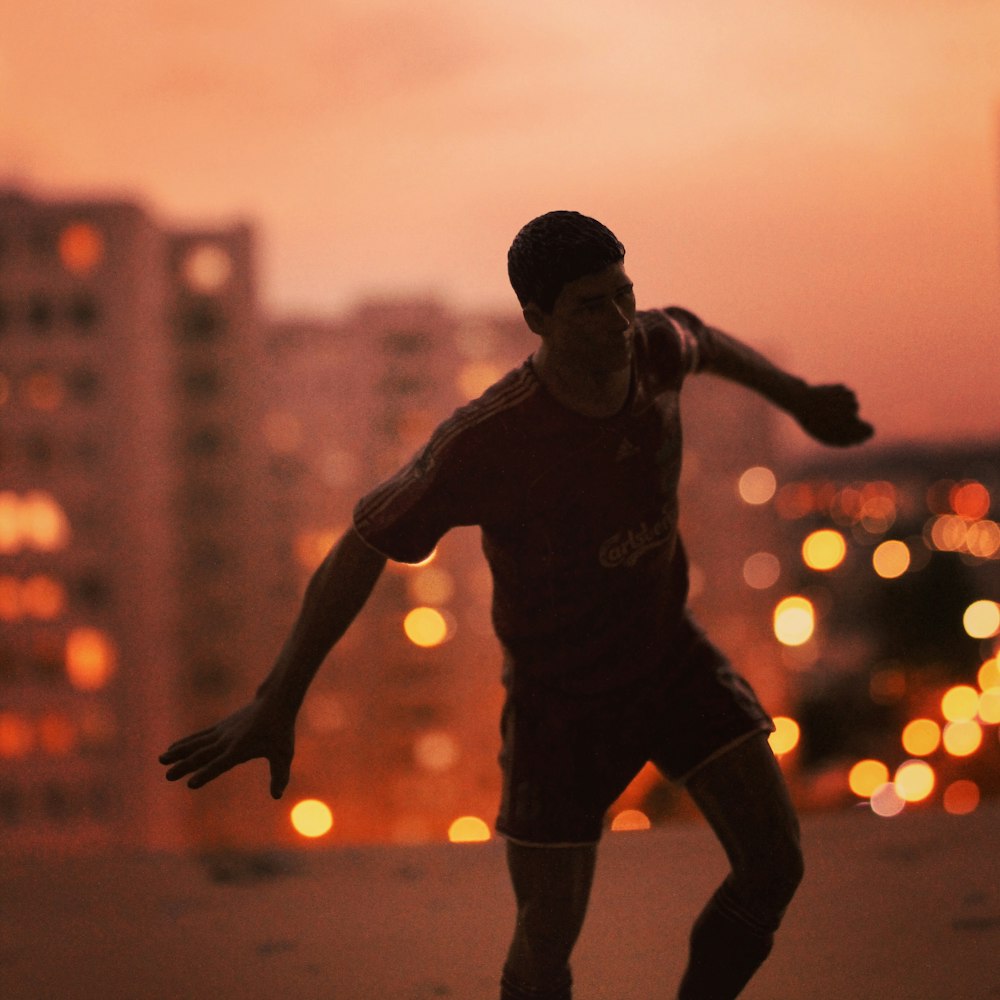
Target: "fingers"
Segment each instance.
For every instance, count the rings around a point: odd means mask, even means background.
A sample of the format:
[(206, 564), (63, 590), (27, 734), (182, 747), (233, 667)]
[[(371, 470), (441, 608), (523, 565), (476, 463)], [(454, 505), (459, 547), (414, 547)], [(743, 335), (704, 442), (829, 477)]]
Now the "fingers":
[(215, 726), (175, 741), (157, 758), (161, 764), (167, 765), (179, 760), (193, 751), (197, 751), (215, 741), (216, 735)]
[(212, 743), (199, 749), (192, 748), (190, 752), (176, 755), (173, 759), (177, 761), (174, 766), (167, 771), (165, 776), (168, 781), (175, 781), (187, 775), (204, 767), (222, 754), (214, 740)]
[(270, 758), (269, 762), (270, 768), (270, 793), (273, 799), (280, 799), (290, 779), (291, 758)]

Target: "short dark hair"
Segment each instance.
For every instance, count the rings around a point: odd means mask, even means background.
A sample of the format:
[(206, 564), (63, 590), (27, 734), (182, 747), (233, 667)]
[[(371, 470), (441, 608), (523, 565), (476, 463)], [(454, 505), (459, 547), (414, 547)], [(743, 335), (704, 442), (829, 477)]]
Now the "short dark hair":
[(612, 265), (624, 261), (625, 247), (606, 226), (594, 219), (577, 212), (560, 210), (547, 213), (528, 222), (516, 235), (508, 252), (508, 273), (511, 284), (522, 307), (532, 303), (547, 313), (551, 312), (561, 290), (569, 282), (599, 272)]

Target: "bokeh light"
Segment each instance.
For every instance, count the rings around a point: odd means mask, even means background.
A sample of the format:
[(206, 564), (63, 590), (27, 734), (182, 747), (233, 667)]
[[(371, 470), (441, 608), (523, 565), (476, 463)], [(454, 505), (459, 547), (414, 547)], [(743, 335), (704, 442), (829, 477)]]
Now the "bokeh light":
[(950, 784), (945, 790), (943, 796), (943, 806), (946, 812), (953, 815), (966, 815), (975, 811), (980, 802), (980, 788), (975, 782), (965, 779), (960, 779)]
[(873, 567), (877, 575), (885, 579), (895, 579), (904, 574), (910, 566), (911, 556), (909, 548), (905, 542), (893, 539), (880, 543), (875, 549), (872, 555)]
[(925, 718), (917, 718), (907, 724), (902, 733), (901, 740), (903, 747), (908, 754), (917, 757), (929, 756), (937, 750), (941, 742), (941, 729), (936, 721)]
[(1000, 688), (1000, 660), (996, 657), (991, 657), (984, 661), (979, 670), (977, 676), (977, 680), (981, 690), (985, 692), (993, 688)]
[(984, 599), (973, 602), (966, 610), (963, 616), (963, 625), (968, 635), (973, 638), (980, 639), (990, 638), (1000, 633), (1000, 604), (992, 600)]
[(646, 830), (651, 829), (651, 822), (645, 813), (637, 809), (625, 809), (617, 814), (612, 821), (611, 830), (615, 832)]
[(982, 723), (991, 725), (1000, 724), (1000, 688), (992, 688), (980, 695), (978, 713), (979, 719)]
[(942, 739), (945, 750), (951, 755), (957, 757), (966, 757), (975, 753), (982, 744), (983, 736), (982, 728), (975, 720), (951, 722), (944, 727)]
[(455, 738), (445, 731), (432, 731), (420, 735), (414, 744), (414, 756), (417, 763), (427, 770), (438, 773), (448, 771), (456, 764), (459, 757), (459, 748)]
[(944, 718), (950, 722), (966, 721), (975, 718), (978, 711), (979, 701), (979, 692), (974, 688), (968, 685), (956, 685), (948, 690), (941, 699), (941, 711)]
[(884, 818), (891, 818), (901, 813), (905, 807), (905, 801), (901, 798), (892, 782), (888, 782), (878, 787), (872, 794), (870, 801), (870, 808), (877, 815)]
[(69, 225), (62, 230), (58, 239), (58, 253), (63, 266), (73, 274), (83, 275), (93, 271), (101, 261), (104, 255), (104, 241), (100, 232), (91, 224), (84, 222), (77, 222)]
[(773, 614), (773, 626), (775, 635), (782, 644), (789, 646), (802, 645), (810, 639), (815, 627), (815, 613), (812, 603), (803, 596), (789, 596), (778, 602)]
[(776, 730), (769, 735), (769, 743), (773, 753), (779, 757), (791, 752), (798, 746), (801, 733), (799, 724), (793, 718), (782, 716), (775, 716), (773, 720)]
[(846, 554), (846, 543), (843, 535), (838, 531), (831, 529), (821, 529), (810, 533), (802, 543), (802, 554), (803, 560), (808, 567), (817, 571), (830, 571), (842, 563)]
[(420, 647), (429, 648), (439, 645), (448, 637), (448, 627), (445, 618), (438, 610), (428, 607), (419, 607), (412, 610), (406, 615), (403, 625), (405, 633), (412, 643)]
[(481, 818), (474, 816), (462, 816), (452, 822), (448, 831), (448, 840), (453, 843), (468, 843), (485, 842), (491, 839), (490, 827)]
[(895, 791), (903, 801), (910, 803), (922, 801), (930, 796), (935, 786), (935, 773), (929, 764), (922, 760), (909, 760), (900, 765), (897, 769), (894, 778)]
[(34, 742), (34, 732), (29, 722), (22, 716), (13, 712), (0, 712), (0, 759), (18, 759), (26, 756), (32, 749)]
[(966, 481), (954, 485), (949, 492), (949, 499), (952, 510), (958, 515), (969, 520), (977, 520), (985, 516), (990, 508), (991, 500), (989, 492), (981, 483), (974, 481)]
[(116, 654), (114, 646), (109, 636), (99, 629), (88, 627), (77, 627), (70, 632), (66, 641), (65, 660), (67, 677), (75, 688), (82, 691), (95, 691), (105, 686), (113, 675), (116, 665)]
[(745, 560), (743, 567), (743, 577), (748, 586), (754, 589), (762, 590), (770, 588), (778, 581), (781, 571), (781, 564), (777, 557), (769, 552), (756, 552)]
[(334, 822), (333, 813), (327, 804), (317, 799), (306, 799), (298, 802), (290, 811), (290, 820), (293, 827), (301, 836), (312, 839), (324, 836), (333, 828)]
[(774, 496), (777, 486), (776, 478), (771, 469), (761, 466), (756, 466), (748, 469), (741, 475), (738, 481), (738, 491), (741, 498), (747, 503), (753, 505), (761, 505), (768, 502)]
[(870, 798), (877, 789), (889, 782), (889, 769), (883, 762), (872, 759), (864, 759), (856, 763), (851, 769), (848, 776), (848, 783), (851, 791), (861, 798)]
[(197, 244), (188, 251), (182, 265), (183, 276), (191, 290), (204, 294), (213, 294), (221, 290), (229, 280), (232, 272), (232, 261), (228, 252), (217, 244), (205, 242)]

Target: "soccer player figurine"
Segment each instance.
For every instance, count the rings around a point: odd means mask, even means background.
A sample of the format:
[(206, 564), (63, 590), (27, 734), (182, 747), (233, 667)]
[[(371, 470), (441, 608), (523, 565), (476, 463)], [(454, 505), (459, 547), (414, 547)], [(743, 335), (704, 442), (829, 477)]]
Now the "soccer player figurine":
[(577, 212), (555, 211), (527, 223), (507, 253), (510, 280), (539, 346), (530, 358), (440, 425), (415, 459), (357, 503), (353, 524), (317, 569), (307, 588), (299, 616), (271, 671), (251, 702), (213, 727), (174, 743), (161, 757), (169, 780), (184, 778), (196, 789), (243, 761), (262, 756), (269, 761), (271, 795), (279, 798), (289, 781), (295, 718), (315, 672), (365, 603), (388, 559), (417, 563), (456, 525), (479, 525), (494, 584), (493, 622), (503, 650), (502, 795), (496, 829), (504, 837), (518, 917), (501, 981), (501, 1000), (570, 1000), (572, 987), (569, 960), (585, 916), (605, 812), (647, 761), (687, 789), (725, 849), (732, 869), (695, 922), (678, 1000), (726, 1000), (737, 996), (766, 957), (803, 872), (797, 819), (767, 738), (773, 724), (750, 687), (686, 612), (687, 562), (678, 531), (677, 487), (681, 464), (680, 391), (686, 376), (707, 371), (742, 384), (788, 412), (812, 437), (829, 445), (853, 445), (871, 436), (852, 391), (841, 385), (809, 385), (681, 307), (638, 311), (621, 244), (606, 226)]

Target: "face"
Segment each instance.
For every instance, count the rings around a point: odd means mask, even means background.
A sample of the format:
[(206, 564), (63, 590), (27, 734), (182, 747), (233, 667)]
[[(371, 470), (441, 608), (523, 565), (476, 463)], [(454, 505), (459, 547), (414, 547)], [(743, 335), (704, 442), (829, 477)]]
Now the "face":
[(596, 274), (576, 279), (563, 287), (550, 314), (546, 314), (536, 307), (530, 305), (525, 311), (525, 317), (531, 329), (545, 339), (551, 358), (559, 363), (595, 373), (611, 373), (628, 367), (631, 359), (633, 325), (636, 312), (636, 304), (632, 282), (625, 272), (623, 263), (619, 262)]

